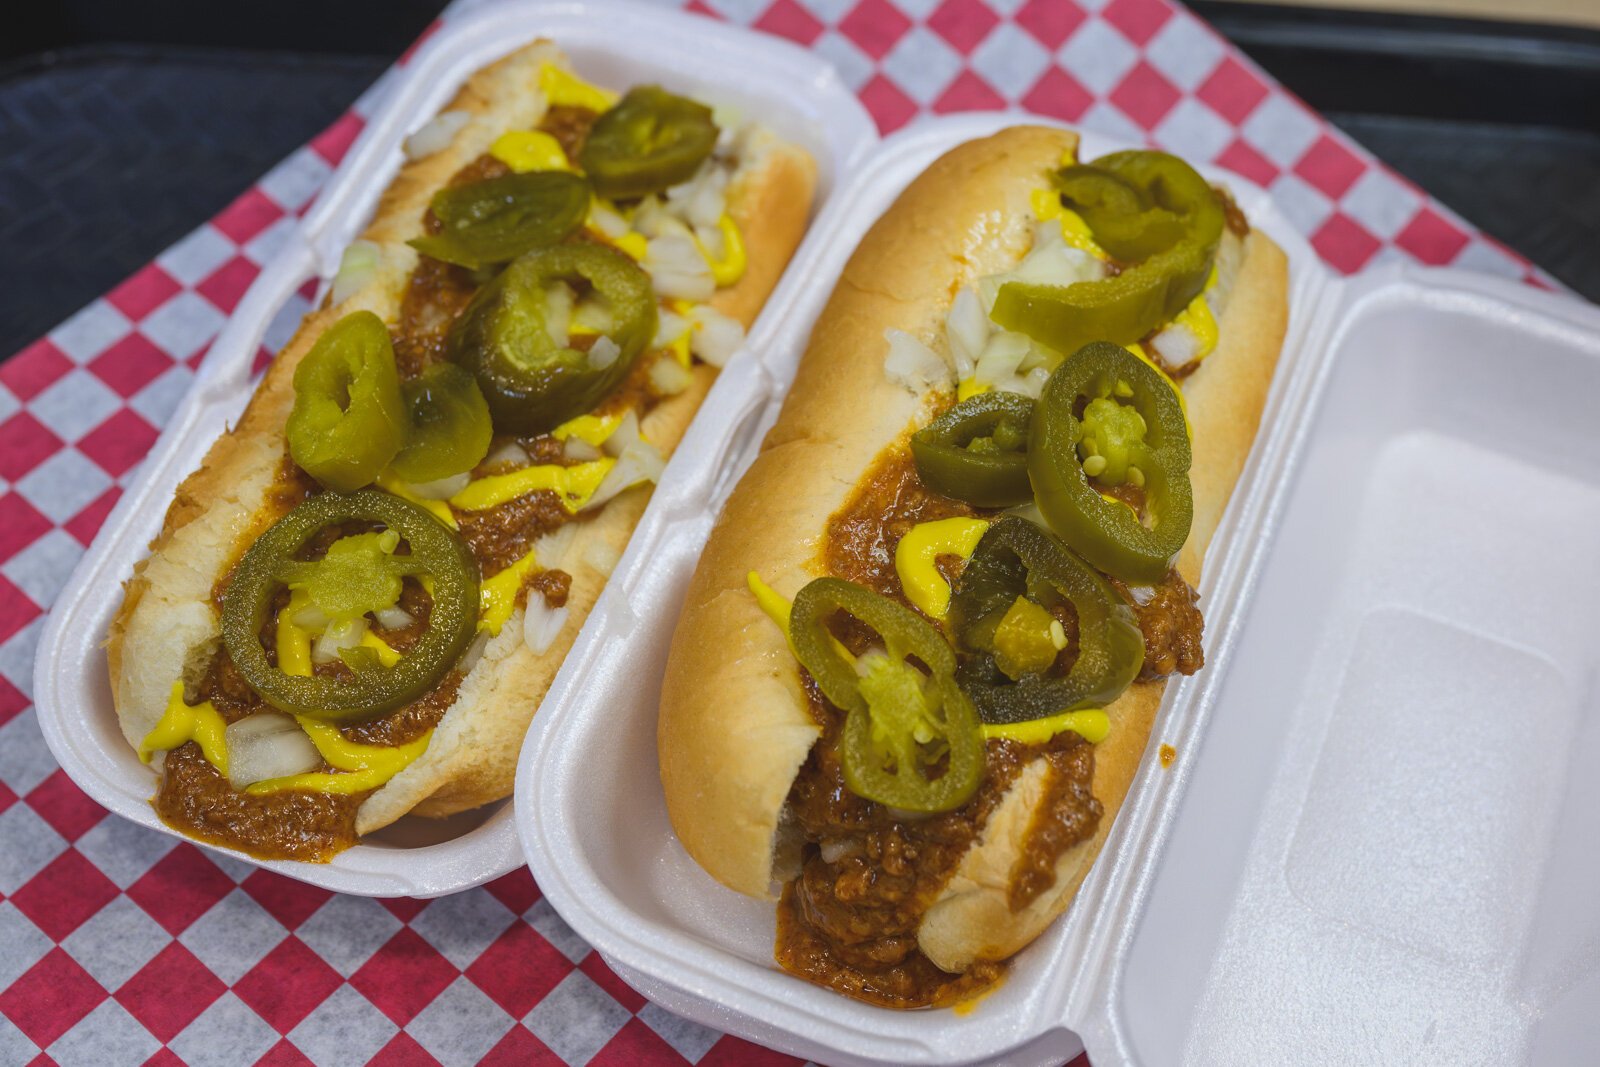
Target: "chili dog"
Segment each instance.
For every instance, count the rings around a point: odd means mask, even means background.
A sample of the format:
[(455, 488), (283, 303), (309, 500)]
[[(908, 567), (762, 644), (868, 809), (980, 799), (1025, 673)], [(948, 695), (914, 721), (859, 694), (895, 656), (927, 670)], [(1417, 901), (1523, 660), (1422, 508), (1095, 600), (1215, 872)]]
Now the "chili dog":
[(1286, 258), (1227, 198), (1174, 156), (1135, 151), (1081, 163), (1073, 133), (1018, 126), (951, 150), (911, 184), (856, 248), (816, 326), (778, 420), (718, 519), (689, 587), (666, 665), (657, 736), (669, 818), (690, 856), (727, 887), (778, 901), (776, 960), (792, 973), (868, 1002), (901, 1008), (950, 1004), (992, 985), (1010, 958), (1065, 909), (1102, 846), (1145, 748), (1167, 676), (1201, 669), (1203, 624), (1194, 593), (1207, 547), (1255, 436), (1286, 325)]
[(160, 533), (127, 585), (107, 643), (113, 698), (124, 734), (159, 776), (153, 803), (164, 820), (188, 835), (264, 857), (321, 861), (407, 813), (441, 817), (508, 796), (521, 737), (644, 508), (651, 484), (803, 235), (815, 181), (814, 160), (758, 123), (648, 85), (619, 94), (581, 80), (555, 45), (539, 41), (474, 74), (442, 113), (407, 140), (405, 161), (317, 309), (274, 361), (241, 419), (178, 489)]

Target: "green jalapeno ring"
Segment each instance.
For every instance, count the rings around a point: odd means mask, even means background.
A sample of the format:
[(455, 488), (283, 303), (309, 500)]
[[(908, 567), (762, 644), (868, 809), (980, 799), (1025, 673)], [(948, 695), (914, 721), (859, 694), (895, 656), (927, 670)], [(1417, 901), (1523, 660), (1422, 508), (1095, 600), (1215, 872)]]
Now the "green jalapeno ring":
[[(1115, 344), (1095, 342), (1066, 358), (1045, 384), (1030, 431), (1028, 466), (1037, 505), (1054, 532), (1099, 570), (1126, 581), (1153, 584), (1161, 581), (1188, 537), (1193, 517), (1193, 496), (1188, 474), (1192, 456), (1184, 414), (1173, 386), (1151, 366)], [(1146, 431), (1138, 457), (1151, 527), (1147, 527), (1129, 507), (1105, 500), (1090, 480), (1076, 451), (1085, 433), (1076, 409), (1081, 398), (1102, 398), (1123, 392), (1145, 421)]]
[(452, 363), (438, 363), (426, 367), (418, 377), (401, 384), (410, 417), (406, 443), (390, 464), (403, 481), (420, 484), (446, 478), (472, 470), (488, 453), (494, 432), (488, 405), (472, 373)]
[[(933, 812), (953, 810), (968, 801), (981, 782), (986, 756), (975, 710), (955, 680), (955, 655), (943, 637), (914, 612), (857, 584), (826, 576), (809, 582), (796, 596), (789, 616), (793, 650), (829, 701), (847, 712), (840, 748), (846, 786), (863, 798), (907, 810)], [(833, 641), (827, 627), (829, 618), (842, 610), (874, 630), (886, 643), (888, 671), (915, 671), (903, 658), (914, 655), (931, 672), (912, 697), (921, 707), (885, 706), (908, 691), (903, 677), (897, 694), (893, 679), (862, 677)], [(925, 775), (944, 760), (945, 770), (937, 779)], [(896, 767), (891, 772), (885, 764), (892, 758)]]
[(294, 371), (295, 401), (284, 430), (292, 460), (327, 488), (349, 492), (371, 483), (399, 450), (404, 440), (405, 412), (391, 339), (381, 318), (369, 311), (357, 311), (345, 316), (321, 334)]
[[(431, 690), (457, 662), (475, 637), (479, 595), (478, 565), (464, 543), (424, 509), (392, 495), (371, 489), (350, 494), (322, 493), (299, 504), (258, 538), (241, 560), (222, 598), (222, 637), (229, 655), (251, 688), (272, 706), (289, 713), (337, 723), (358, 721), (388, 712), (417, 700)], [(369, 664), (346, 678), (288, 675), (269, 663), (260, 636), (270, 617), (276, 593), (304, 563), (296, 558), (321, 530), (347, 522), (374, 522), (398, 533), (410, 547), (410, 556), (394, 559), (411, 561), (410, 573), (431, 577), (433, 602), (427, 628), (417, 643), (392, 669)]]
[[(456, 322), (449, 337), (449, 357), (474, 375), (489, 407), (495, 432), (532, 436), (541, 434), (588, 410), (621, 382), (656, 332), (658, 309), (649, 275), (624, 253), (599, 244), (566, 244), (522, 256), (480, 290)], [(554, 283), (574, 280), (590, 286), (608, 305), (613, 325), (606, 334), (620, 351), (608, 365), (596, 366), (587, 352), (560, 344), (550, 335), (548, 290)]]
[(600, 195), (614, 199), (638, 198), (690, 179), (713, 150), (719, 135), (710, 108), (652, 85), (636, 86), (594, 122), (577, 159)]
[[(1137, 150), (1114, 153), (1085, 166), (1108, 173), (1103, 189), (1118, 181), (1167, 215), (1182, 221), (1178, 238), (1114, 277), (1062, 286), (1010, 282), (1001, 287), (990, 316), (1000, 326), (1024, 334), (1060, 352), (1071, 352), (1096, 340), (1125, 345), (1136, 342), (1181, 312), (1205, 288), (1226, 221), (1219, 197), (1203, 178), (1182, 160), (1164, 153)], [(1147, 227), (1136, 222), (1127, 237), (1135, 242), (1122, 250), (1153, 250), (1170, 230), (1164, 225)]]
[(539, 171), (509, 174), (463, 185), (445, 187), (434, 195), (429, 206), (441, 225), (441, 232), (413, 239), (407, 243), (421, 253), (472, 270), (481, 270), (513, 259), (529, 251), (558, 244), (584, 225), (591, 201), (590, 183), (582, 176), (568, 171)]
[[(1021, 517), (1009, 516), (996, 521), (983, 536), (958, 581), (948, 618), (962, 646), (971, 652), (956, 674), (986, 724), (1008, 724), (1048, 717), (1070, 709), (1109, 704), (1131, 684), (1142, 666), (1144, 646), (1136, 615), (1101, 576), (1050, 533)], [(1020, 594), (1048, 609), (1066, 600), (1077, 616), (1079, 653), (1064, 678), (1033, 673), (1013, 682), (997, 665), (992, 647), (996, 628)]]
[[(1015, 393), (997, 391), (979, 394), (953, 406), (911, 437), (911, 452), (922, 483), (939, 493), (981, 507), (1008, 507), (1032, 500), (1025, 450), (1034, 403), (1031, 398)], [(989, 448), (976, 447), (987, 442)]]
[(1065, 204), (1077, 213), (1090, 228), (1096, 242), (1120, 262), (1136, 262), (1170, 246), (1182, 238), (1185, 228), (1183, 220), (1174, 212), (1153, 204), (1141, 191), (1125, 178), (1096, 164), (1076, 164), (1056, 172), (1052, 179)]

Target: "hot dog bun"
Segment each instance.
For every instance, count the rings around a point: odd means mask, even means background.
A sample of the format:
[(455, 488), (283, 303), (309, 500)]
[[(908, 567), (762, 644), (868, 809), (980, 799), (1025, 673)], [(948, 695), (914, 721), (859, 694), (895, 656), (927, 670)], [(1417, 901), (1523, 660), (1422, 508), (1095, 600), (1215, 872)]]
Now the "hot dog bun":
[[(720, 882), (745, 894), (769, 897), (793, 859), (784, 829), (784, 805), (797, 772), (822, 731), (808, 709), (796, 659), (745, 585), (752, 569), (787, 598), (823, 572), (821, 539), (873, 460), (928, 420), (940, 396), (914, 394), (884, 374), (884, 330), (895, 328), (932, 343), (959, 287), (980, 276), (1011, 269), (1032, 243), (1029, 197), (1077, 140), (1066, 130), (1023, 126), (951, 150), (916, 179), (861, 241), (818, 321), (779, 419), (721, 514), (690, 584), (667, 664), (658, 733), (662, 777), (671, 821), (689, 854)], [(1009, 908), (1007, 887), (1045, 784), (1046, 764), (1037, 758), (1023, 770), (919, 925), (919, 946), (938, 967), (958, 973), (976, 960), (1000, 960), (1020, 949), (1064, 909), (1104, 842), (1144, 752), (1164, 684), (1138, 682), (1108, 708), (1111, 735), (1095, 747), (1093, 793), (1105, 810), (1096, 834), (1059, 858), (1054, 886), (1016, 913)], [(1184, 383), (1193, 432), (1195, 521), (1179, 570), (1197, 583), (1204, 554), (1254, 437), (1286, 323), (1286, 260), (1279, 249), (1259, 231), (1242, 238), (1228, 234), (1218, 258), (1219, 346)]]
[[(536, 128), (547, 107), (538, 83), (541, 64), (571, 68), (555, 44), (540, 40), (473, 74), (446, 109), (472, 116), (444, 149), (404, 165), (387, 189), (363, 237), (380, 248), (380, 264), (360, 290), (307, 316), (295, 336), (277, 356), (237, 426), (214, 443), (201, 466), (180, 485), (148, 557), (137, 566), (110, 631), (107, 648), (115, 705), (125, 737), (136, 747), (161, 718), (174, 679), (196, 683), (220, 640), (219, 616), (211, 601), (213, 587), (261, 532), (283, 514), (271, 491), (288, 456), (283, 428), (294, 401), (293, 371), (320, 334), (346, 314), (364, 308), (393, 323), (418, 254), (404, 242), (420, 235), (429, 200), (456, 172), (482, 155), (502, 132)], [(524, 644), (521, 606), (467, 674), (424, 754), (366, 799), (356, 818), (359, 834), (379, 828), (410, 812), (441, 817), (509, 795), (517, 753), (525, 730), (647, 503), (648, 493), (635, 488), (612, 500), (578, 527), (561, 559), (540, 557), (540, 567), (566, 569), (572, 576), (567, 623), (549, 650), (537, 654)], [(758, 127), (746, 138), (727, 195), (727, 210), (744, 235), (748, 265), (738, 283), (718, 291), (711, 305), (748, 326), (756, 316), (806, 229), (816, 169), (810, 155)], [(696, 365), (691, 386), (653, 407), (641, 430), (665, 455), (677, 444), (716, 375), (712, 367)]]

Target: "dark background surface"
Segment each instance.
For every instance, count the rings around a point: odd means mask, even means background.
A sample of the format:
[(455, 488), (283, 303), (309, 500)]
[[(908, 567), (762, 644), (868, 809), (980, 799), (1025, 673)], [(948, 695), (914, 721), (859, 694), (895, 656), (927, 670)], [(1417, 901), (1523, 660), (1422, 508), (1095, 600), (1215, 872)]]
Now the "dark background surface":
[[(0, 242), (0, 359), (8, 356), (105, 291), (210, 217), (275, 164), (332, 122), (421, 33), (443, 5), (439, 0), (331, 3), (294, 0), (227, 6), (189, 0), (147, 5), (111, 0), (68, 0), (33, 7), (28, 25), (12, 22), (0, 43)], [(1589, 298), (1600, 299), (1600, 33), (1573, 29), (1282, 8), (1199, 0), (1190, 6), (1296, 93), (1407, 177)]]

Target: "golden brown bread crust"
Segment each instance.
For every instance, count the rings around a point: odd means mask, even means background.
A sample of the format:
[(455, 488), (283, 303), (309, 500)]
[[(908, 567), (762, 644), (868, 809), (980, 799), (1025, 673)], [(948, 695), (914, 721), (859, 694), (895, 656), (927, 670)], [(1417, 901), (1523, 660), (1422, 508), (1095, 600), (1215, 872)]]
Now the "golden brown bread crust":
[[(784, 801), (819, 729), (806, 707), (797, 662), (745, 587), (752, 568), (786, 597), (823, 572), (819, 549), (824, 530), (874, 457), (926, 417), (931, 401), (890, 382), (883, 371), (884, 330), (897, 327), (927, 341), (936, 335), (955, 292), (974, 277), (1010, 268), (1031, 240), (1029, 194), (1077, 138), (1055, 128), (1015, 127), (950, 151), (916, 179), (862, 240), (818, 322), (780, 417), (719, 519), (691, 583), (667, 664), (657, 736), (669, 815), (688, 852), (719, 881), (747, 894), (771, 896)], [(1108, 708), (1113, 730), (1096, 749), (1093, 792), (1105, 809), (1096, 835), (1060, 858), (1055, 888), (1015, 914), (1006, 899), (1012, 871), (1046, 781), (1042, 759), (1027, 766), (921, 924), (919, 946), (939, 966), (958, 972), (977, 959), (1003, 959), (1024, 946), (1065, 908), (1105, 841), (1145, 750), (1164, 684), (1138, 683)], [(1252, 441), (1285, 329), (1287, 280), (1285, 258), (1268, 237), (1254, 232), (1242, 243), (1231, 237), (1220, 261), (1220, 346), (1184, 384), (1195, 440), (1195, 525), (1179, 567), (1192, 583)]]
[[(383, 194), (363, 238), (378, 245), (380, 265), (369, 282), (343, 302), (312, 312), (275, 360), (236, 427), (213, 443), (201, 466), (180, 485), (149, 556), (136, 567), (110, 631), (107, 648), (115, 703), (125, 735), (135, 747), (158, 721), (174, 677), (192, 681), (218, 640), (218, 621), (209, 601), (212, 586), (274, 516), (264, 504), (287, 453), (282, 430), (293, 401), (292, 372), (323, 330), (350, 311), (368, 308), (389, 322), (395, 319), (416, 254), (404, 241), (418, 235), (430, 196), (505, 130), (535, 127), (545, 110), (536, 75), (542, 62), (569, 66), (555, 45), (540, 40), (473, 74), (446, 109), (473, 116), (445, 149), (403, 166)], [(357, 818), (360, 833), (380, 828), (409, 811), (441, 817), (509, 795), (518, 747), (529, 721), (606, 580), (605, 561), (619, 555), (648, 500), (648, 492), (634, 489), (609, 503), (581, 528), (562, 560), (540, 558), (541, 567), (560, 567), (572, 574), (567, 624), (549, 651), (537, 656), (522, 643), (522, 610), (518, 609), (466, 678), (425, 753), (364, 803)], [(727, 193), (728, 211), (745, 235), (749, 266), (737, 285), (718, 291), (712, 306), (750, 325), (805, 231), (815, 180), (815, 163), (806, 153), (767, 134), (754, 136)], [(643, 433), (667, 455), (676, 446), (715, 377), (714, 369), (698, 365), (687, 390), (658, 404), (642, 424)]]

